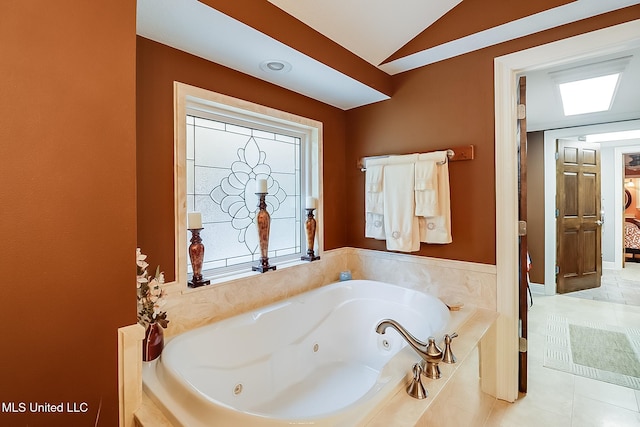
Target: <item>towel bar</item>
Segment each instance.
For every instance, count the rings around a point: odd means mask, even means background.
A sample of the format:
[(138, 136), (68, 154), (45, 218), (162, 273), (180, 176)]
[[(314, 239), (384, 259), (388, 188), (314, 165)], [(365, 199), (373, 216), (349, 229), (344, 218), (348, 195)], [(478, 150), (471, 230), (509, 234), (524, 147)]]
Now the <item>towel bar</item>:
[[(447, 159), (450, 163), (452, 161), (469, 160), (474, 160), (474, 145), (467, 145), (465, 146), (460, 146), (447, 149)], [(361, 158), (358, 162), (357, 166), (362, 172), (366, 171), (365, 163), (367, 159), (381, 158), (385, 158), (391, 155), (380, 155), (378, 156), (370, 156)]]

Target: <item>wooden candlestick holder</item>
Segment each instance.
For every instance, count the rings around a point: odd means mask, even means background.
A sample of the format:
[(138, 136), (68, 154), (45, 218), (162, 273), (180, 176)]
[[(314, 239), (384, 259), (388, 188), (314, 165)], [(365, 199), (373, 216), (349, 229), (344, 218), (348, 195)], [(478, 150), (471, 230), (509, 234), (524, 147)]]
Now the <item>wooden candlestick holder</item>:
[(191, 243), (188, 250), (193, 272), (192, 280), (188, 282), (188, 287), (195, 288), (210, 284), (210, 280), (204, 280), (202, 274), (201, 275), (204, 256), (204, 245), (200, 236), (200, 231), (204, 228), (199, 228), (197, 229), (190, 229), (192, 236), (190, 241)]
[(314, 208), (306, 208), (307, 214), (307, 218), (305, 222), (305, 226), (307, 241), (307, 255), (301, 257), (301, 260), (312, 261), (319, 260), (321, 256), (316, 256), (314, 252), (314, 247), (316, 228), (316, 221), (313, 214)]
[(259, 201), (258, 205), (259, 211), (256, 217), (259, 240), (259, 243), (261, 255), (260, 264), (252, 267), (252, 271), (258, 271), (262, 273), (271, 270), (276, 270), (276, 266), (269, 265), (268, 250), (270, 227), (270, 216), (266, 209), (267, 206), (265, 198), (267, 193), (254, 193), (259, 196)]

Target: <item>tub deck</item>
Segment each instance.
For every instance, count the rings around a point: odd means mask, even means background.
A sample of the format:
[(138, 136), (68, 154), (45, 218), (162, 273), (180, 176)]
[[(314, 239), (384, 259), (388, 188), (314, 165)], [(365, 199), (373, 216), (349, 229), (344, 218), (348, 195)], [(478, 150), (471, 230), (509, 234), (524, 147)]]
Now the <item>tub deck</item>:
[[(414, 359), (409, 357), (406, 363), (407, 367), (407, 380), (404, 386), (384, 405), (364, 423), (361, 427), (410, 427), (428, 425), (450, 426), (471, 425), (478, 425), (455, 419), (455, 404), (449, 400), (456, 399), (458, 390), (450, 390), (457, 385), (453, 382), (462, 382), (468, 384), (465, 378), (459, 378), (466, 375), (477, 377), (467, 379), (477, 382), (478, 367), (469, 365), (477, 365), (480, 343), (497, 320), (498, 313), (483, 309), (465, 306), (458, 312), (452, 312), (452, 321), (456, 332), (460, 335), (452, 341), (452, 349), (458, 363), (452, 364), (439, 363), (442, 377), (436, 380), (430, 379), (423, 376), (422, 381), (428, 393), (428, 398), (421, 400), (411, 398), (406, 392), (405, 387), (412, 378), (411, 367)], [(471, 400), (482, 400), (481, 396), (471, 396), (467, 395), (464, 404), (469, 405)], [(470, 389), (465, 385), (468, 393), (481, 393), (476, 389)], [(484, 400), (496, 401), (494, 397), (485, 394)], [(449, 415), (443, 416), (438, 415), (442, 411)], [(435, 420), (430, 423), (426, 422), (427, 418)], [(455, 327), (457, 321), (459, 326)]]
[[(457, 358), (458, 363), (452, 365), (440, 363), (442, 378), (434, 381), (423, 377), (422, 380), (429, 395), (428, 399), (419, 400), (409, 397), (405, 390), (407, 384), (412, 377), (411, 368), (420, 358), (412, 349), (407, 346), (396, 355), (402, 361), (395, 366), (406, 366), (406, 382), (398, 386), (396, 391), (390, 399), (383, 403), (357, 425), (361, 427), (386, 427), (390, 425), (397, 427), (411, 427), (423, 424), (425, 419), (442, 407), (446, 410), (444, 400), (449, 398), (446, 393), (447, 389), (453, 388), (455, 378), (468, 374), (463, 367), (474, 363), (474, 356), (477, 360), (479, 343), (494, 324), (498, 316), (497, 312), (491, 311), (470, 306), (465, 306), (459, 311), (451, 312), (451, 332), (458, 331), (459, 337), (452, 342), (452, 349)], [(164, 414), (145, 393), (143, 393), (142, 404), (135, 414), (136, 426), (145, 427), (175, 427)], [(437, 399), (443, 405), (434, 405)], [(485, 394), (488, 399), (496, 399)]]

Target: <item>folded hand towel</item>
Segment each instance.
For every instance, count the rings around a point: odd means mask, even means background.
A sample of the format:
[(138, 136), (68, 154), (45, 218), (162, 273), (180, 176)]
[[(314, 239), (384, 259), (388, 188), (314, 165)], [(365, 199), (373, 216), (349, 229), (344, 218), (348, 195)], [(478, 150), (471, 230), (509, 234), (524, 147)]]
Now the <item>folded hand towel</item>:
[[(407, 252), (419, 251), (420, 246), (418, 217), (415, 216), (414, 190), (415, 170), (414, 159), (409, 163), (398, 163), (399, 159), (395, 158), (392, 163), (385, 166), (383, 179), (384, 199), (384, 226), (388, 250)], [(396, 157), (406, 157), (404, 156), (392, 156)]]
[(378, 214), (367, 212), (365, 219), (365, 237), (370, 238), (381, 240), (386, 240), (384, 225), (384, 217), (382, 214)]
[(365, 212), (369, 213), (383, 214), (384, 210), (383, 205), (384, 202), (382, 193), (383, 187), (383, 176), (384, 166), (381, 164), (369, 164), (366, 168)]
[(382, 159), (369, 159), (365, 165), (366, 169), (365, 184), (365, 237), (384, 240), (385, 238), (383, 223), (384, 206), (383, 183), (384, 166)]
[(420, 237), (420, 242), (446, 244), (452, 242), (451, 230), (450, 207), (450, 191), (449, 184), (448, 163), (446, 160), (446, 151), (438, 152), (419, 154), (419, 161), (436, 160), (437, 188), (437, 199), (438, 211), (436, 215), (421, 217), (419, 221)]
[(436, 161), (419, 161), (415, 163), (415, 215), (425, 217), (438, 215), (437, 181)]

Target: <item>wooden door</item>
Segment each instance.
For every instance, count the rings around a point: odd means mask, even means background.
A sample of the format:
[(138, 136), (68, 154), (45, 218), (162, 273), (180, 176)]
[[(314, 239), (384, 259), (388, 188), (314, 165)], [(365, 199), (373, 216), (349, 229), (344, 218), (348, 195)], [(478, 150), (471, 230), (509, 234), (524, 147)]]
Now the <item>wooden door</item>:
[(527, 214), (527, 143), (526, 110), (526, 77), (522, 76), (519, 80), (518, 101), (518, 146), (519, 156), (518, 160), (519, 182), (519, 220), (520, 224), (519, 237), (519, 322), (520, 329), (519, 362), (519, 392), (527, 393), (527, 366), (528, 362), (527, 353), (528, 323), (528, 254), (526, 228)]
[(601, 238), (601, 198), (600, 157), (599, 144), (567, 140), (557, 140), (557, 147), (557, 290), (558, 294), (599, 287), (602, 269)]

